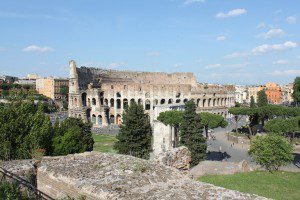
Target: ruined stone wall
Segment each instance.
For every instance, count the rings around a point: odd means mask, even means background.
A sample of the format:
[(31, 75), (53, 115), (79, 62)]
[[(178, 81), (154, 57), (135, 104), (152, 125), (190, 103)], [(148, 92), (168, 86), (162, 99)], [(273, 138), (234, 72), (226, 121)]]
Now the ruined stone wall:
[(260, 197), (256, 195), (242, 193), (240, 192), (219, 187), (213, 185), (192, 180), (187, 176), (175, 169), (155, 162), (124, 155), (91, 152), (87, 153), (71, 155), (59, 157), (53, 157), (42, 161), (41, 165), (38, 169), (38, 189), (54, 198), (59, 199), (68, 196), (72, 197), (76, 199), (83, 196), (88, 200), (93, 199), (119, 199), (123, 200), (134, 199), (152, 200), (161, 199), (169, 200), (192, 199), (204, 199), (208, 200), (217, 199), (225, 199), (262, 200), (267, 198)]

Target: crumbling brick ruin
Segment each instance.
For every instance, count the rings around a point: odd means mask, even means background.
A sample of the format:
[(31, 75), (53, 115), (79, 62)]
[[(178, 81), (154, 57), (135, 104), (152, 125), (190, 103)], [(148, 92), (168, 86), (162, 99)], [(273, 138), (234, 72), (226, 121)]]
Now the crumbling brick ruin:
[(190, 99), (194, 99), (197, 105), (197, 112), (201, 112), (205, 111), (222, 115), (228, 117), (228, 107), (234, 106), (234, 87), (229, 85), (225, 86), (205, 84), (198, 83), (193, 73), (173, 73), (151, 72), (143, 72), (125, 71), (111, 70), (83, 67), (77, 68), (74, 60), (69, 62), (70, 68), (69, 97), (69, 116), (82, 118), (83, 120), (92, 122), (94, 127), (98, 127), (111, 124), (120, 124), (122, 115), (124, 108), (134, 101), (143, 105), (145, 110), (149, 115), (152, 122), (154, 107), (158, 105), (165, 105), (170, 104), (181, 105)]

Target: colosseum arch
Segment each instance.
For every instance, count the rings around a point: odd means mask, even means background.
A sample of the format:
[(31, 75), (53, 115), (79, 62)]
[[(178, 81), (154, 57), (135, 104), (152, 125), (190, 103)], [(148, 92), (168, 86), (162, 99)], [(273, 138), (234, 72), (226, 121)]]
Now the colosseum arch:
[(104, 102), (105, 106), (108, 106), (108, 99), (105, 99)]
[(200, 100), (201, 99), (197, 99), (197, 101), (196, 106), (199, 107), (200, 105), (199, 106)]
[(149, 99), (146, 99), (145, 102), (145, 110), (150, 110), (151, 108), (151, 104)]
[(110, 124), (115, 124), (115, 119), (114, 115), (110, 115), (110, 116), (109, 120)]
[(135, 101), (136, 100), (132, 98), (130, 101), (130, 105), (132, 105)]
[(116, 100), (117, 108), (117, 109), (121, 109), (121, 100), (119, 99)]
[(209, 98), (208, 101), (208, 107), (212, 106), (211, 105), (211, 98)]
[(92, 116), (92, 123), (95, 124), (96, 124), (96, 115), (94, 113)]
[(138, 99), (138, 104), (139, 104), (143, 105), (143, 101), (140, 97), (140, 99)]
[(180, 99), (176, 99), (176, 103), (180, 103), (182, 101)]
[(96, 99), (94, 98), (92, 98), (92, 105), (96, 105)]
[(120, 92), (117, 92), (116, 95), (117, 97), (121, 97), (121, 96)]
[(110, 107), (114, 107), (114, 99), (112, 97), (110, 100)]
[(116, 122), (119, 126), (122, 122), (122, 119), (120, 114), (117, 114), (116, 118)]
[(158, 105), (158, 100), (156, 99), (154, 100), (153, 101), (153, 105)]
[(161, 105), (165, 104), (165, 99), (161, 99), (160, 103)]
[(168, 102), (168, 104), (173, 104), (173, 99), (169, 99)]
[(84, 91), (84, 94), (83, 92), (81, 96), (82, 100), (82, 106), (85, 107), (86, 107), (86, 99), (87, 95)]
[(103, 118), (102, 120), (102, 115), (98, 115), (98, 125), (102, 125), (102, 122)]
[(202, 107), (206, 107), (206, 101), (208, 100), (204, 99), (203, 99), (202, 103)]
[(189, 99), (184, 99), (183, 101), (185, 104), (188, 100)]
[(216, 104), (216, 99), (213, 99), (213, 106), (217, 105)]
[(128, 106), (128, 99), (124, 98), (123, 101), (123, 107), (125, 110)]

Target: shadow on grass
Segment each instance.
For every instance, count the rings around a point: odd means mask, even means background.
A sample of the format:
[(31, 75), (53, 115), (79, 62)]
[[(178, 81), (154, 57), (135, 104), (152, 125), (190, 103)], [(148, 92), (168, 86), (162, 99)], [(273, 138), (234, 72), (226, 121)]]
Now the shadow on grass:
[(293, 164), (298, 168), (300, 168), (300, 154), (296, 153), (293, 154), (294, 156)]

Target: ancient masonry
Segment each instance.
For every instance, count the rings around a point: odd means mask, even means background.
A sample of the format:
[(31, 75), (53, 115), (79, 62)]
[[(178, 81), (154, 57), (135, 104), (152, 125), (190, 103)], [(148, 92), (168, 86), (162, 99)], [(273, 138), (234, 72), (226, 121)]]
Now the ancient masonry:
[(224, 86), (198, 83), (193, 73), (172, 73), (150, 72), (119, 71), (84, 67), (77, 68), (75, 61), (70, 61), (69, 102), (69, 116), (82, 118), (83, 120), (92, 122), (94, 127), (98, 127), (113, 124), (120, 124), (123, 111), (130, 103), (134, 101), (143, 105), (145, 110), (149, 114), (151, 121), (153, 121), (154, 107), (162, 105), (181, 105), (190, 99), (194, 99), (197, 105), (197, 112), (209, 112), (222, 115), (228, 117), (228, 108), (234, 105), (234, 86), (228, 85)]
[[(88, 200), (131, 200), (135, 199), (142, 200), (180, 200), (184, 199), (199, 200), (214, 200), (219, 199), (234, 200), (265, 200), (266, 198), (251, 194), (244, 193), (219, 187), (209, 184), (193, 180), (176, 169), (162, 164), (125, 155), (98, 153), (100, 152), (85, 152), (87, 153), (56, 157), (45, 157), (42, 161), (37, 170), (37, 188), (41, 191), (55, 199), (60, 199), (68, 197), (78, 199), (82, 197)], [(20, 175), (25, 174), (33, 167), (29, 160), (25, 160), (19, 161), (15, 160), (10, 162), (3, 162), (2, 167), (7, 170)]]

